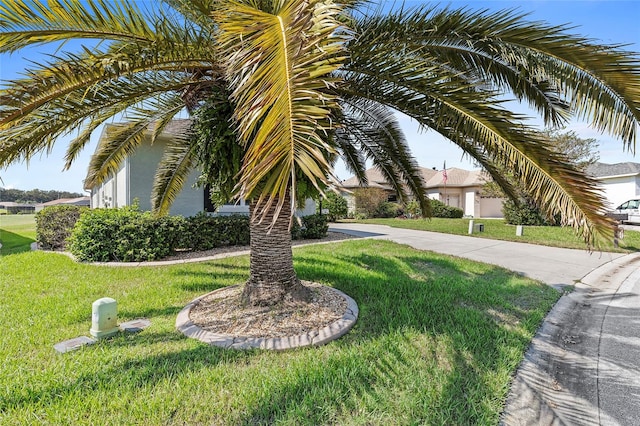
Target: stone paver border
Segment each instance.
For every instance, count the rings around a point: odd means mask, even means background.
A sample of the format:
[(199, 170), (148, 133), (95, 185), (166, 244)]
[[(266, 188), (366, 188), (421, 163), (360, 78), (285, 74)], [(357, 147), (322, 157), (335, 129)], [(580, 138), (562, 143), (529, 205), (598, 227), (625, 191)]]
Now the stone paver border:
[(294, 336), (270, 338), (263, 338), (241, 337), (208, 331), (193, 323), (189, 316), (191, 309), (198, 304), (201, 299), (217, 291), (229, 288), (225, 287), (214, 291), (193, 300), (180, 311), (176, 320), (176, 328), (188, 337), (197, 339), (205, 343), (218, 347), (243, 350), (250, 349), (284, 350), (307, 346), (320, 346), (337, 339), (347, 333), (357, 321), (359, 311), (356, 302), (346, 294), (332, 287), (326, 287), (344, 298), (347, 303), (346, 311), (341, 318), (320, 329), (311, 331), (300, 335)]

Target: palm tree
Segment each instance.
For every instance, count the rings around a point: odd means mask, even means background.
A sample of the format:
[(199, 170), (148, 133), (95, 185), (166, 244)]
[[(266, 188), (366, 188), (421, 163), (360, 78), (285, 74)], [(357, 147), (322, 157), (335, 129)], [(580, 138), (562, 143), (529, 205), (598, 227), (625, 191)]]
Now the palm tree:
[[(289, 232), (296, 196), (310, 189), (321, 194), (338, 184), (331, 174), (334, 158), (340, 154), (362, 183), (367, 158), (377, 165), (401, 195), (407, 190), (427, 209), (423, 184), (393, 112), (399, 111), (450, 139), (486, 168), (509, 195), (514, 191), (498, 171), (508, 167), (546, 212), (575, 227), (589, 245), (612, 233), (611, 222), (602, 215), (603, 203), (594, 181), (584, 176), (526, 125), (525, 119), (502, 106), (507, 95), (529, 104), (550, 125), (560, 125), (575, 116), (621, 139), (625, 147), (634, 148), (640, 115), (640, 75), (638, 59), (618, 46), (603, 45), (568, 33), (568, 28), (527, 21), (525, 16), (514, 11), (484, 12), (423, 7), (386, 13), (365, 10), (352, 0), (339, 4), (317, 0), (166, 0), (155, 10), (140, 10), (132, 0), (49, 1), (46, 5), (34, 0), (0, 1), (0, 52), (13, 52), (30, 45), (80, 39), (93, 40), (74, 53), (61, 48), (44, 63), (34, 65), (21, 79), (9, 82), (0, 93), (0, 168), (50, 148), (61, 134), (79, 132), (68, 147), (67, 158), (69, 165), (86, 144), (92, 131), (111, 118), (124, 116), (127, 123), (116, 127), (96, 152), (89, 167), (89, 185), (97, 184), (116, 171), (121, 160), (134, 151), (149, 128), (154, 139), (172, 118), (186, 109), (193, 112), (207, 102), (223, 112), (217, 126), (232, 120), (233, 140), (222, 147), (232, 153), (226, 172), (237, 170), (231, 196), (251, 200), (251, 275), (245, 289), (245, 300), (253, 304), (272, 304), (286, 297), (307, 297), (293, 269)], [(159, 213), (165, 212), (191, 169), (202, 162), (202, 146), (187, 132), (168, 147), (156, 176), (153, 203)]]

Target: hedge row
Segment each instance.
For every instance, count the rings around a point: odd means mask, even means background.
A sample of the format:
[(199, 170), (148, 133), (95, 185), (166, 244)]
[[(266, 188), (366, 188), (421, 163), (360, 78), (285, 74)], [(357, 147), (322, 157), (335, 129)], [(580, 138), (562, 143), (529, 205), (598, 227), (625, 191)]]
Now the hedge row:
[(113, 261), (122, 261), (126, 262), (155, 260), (170, 255), (177, 246), (185, 225), (185, 219), (178, 217), (155, 217), (151, 212), (141, 212), (134, 208), (126, 207), (117, 209), (93, 209), (88, 211), (79, 218), (69, 240), (69, 248), (71, 252), (78, 260), (106, 262)]
[[(189, 218), (178, 216), (157, 217), (149, 212), (139, 212), (136, 207), (127, 207), (116, 209), (87, 209), (80, 215), (79, 209), (45, 208), (39, 215), (37, 233), (37, 237), (43, 248), (52, 249), (68, 248), (75, 257), (82, 261), (97, 261), (101, 262), (118, 261), (131, 262), (157, 260), (167, 256), (178, 250), (203, 251), (223, 246), (246, 245), (250, 243), (249, 217), (242, 215), (224, 216), (209, 216), (203, 213)], [(322, 215), (313, 215), (302, 218), (302, 228), (295, 222), (292, 238), (323, 238), (327, 233), (328, 227), (326, 217)]]
[(75, 225), (83, 210), (87, 210), (86, 207), (82, 207), (70, 205), (57, 205), (47, 207), (35, 214), (36, 226), (36, 240), (40, 248), (47, 250), (62, 250), (66, 248), (68, 239)]
[(435, 199), (431, 199), (431, 211), (432, 217), (441, 218), (463, 218), (463, 210), (457, 207), (449, 206), (440, 201)]

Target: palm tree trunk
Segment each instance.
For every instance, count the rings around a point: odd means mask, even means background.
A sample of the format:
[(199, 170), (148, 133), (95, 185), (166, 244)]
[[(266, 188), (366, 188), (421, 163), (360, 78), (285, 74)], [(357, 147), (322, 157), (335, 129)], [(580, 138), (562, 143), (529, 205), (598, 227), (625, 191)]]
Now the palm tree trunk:
[(265, 306), (274, 305), (285, 300), (308, 300), (309, 290), (301, 284), (294, 270), (291, 245), (290, 220), (289, 214), (291, 203), (290, 197), (286, 198), (282, 211), (273, 226), (269, 229), (276, 209), (275, 202), (266, 216), (259, 224), (259, 219), (254, 217), (254, 204), (250, 203), (250, 276), (248, 281), (245, 285), (242, 297), (244, 303), (254, 306)]

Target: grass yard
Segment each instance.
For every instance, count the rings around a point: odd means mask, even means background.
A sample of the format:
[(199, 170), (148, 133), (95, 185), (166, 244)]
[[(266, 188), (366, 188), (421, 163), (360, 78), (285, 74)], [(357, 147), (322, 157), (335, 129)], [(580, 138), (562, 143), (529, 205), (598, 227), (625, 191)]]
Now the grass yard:
[(35, 214), (29, 215), (0, 215), (0, 242), (2, 246), (0, 249), (0, 255), (5, 255), (23, 252), (30, 250), (30, 244), (36, 241), (35, 222)]
[[(360, 318), (350, 334), (323, 347), (301, 349), (280, 353), (261, 351), (242, 352), (219, 349), (182, 336), (174, 328), (177, 312), (190, 300), (214, 289), (244, 281), (248, 275), (248, 256), (206, 263), (148, 268), (116, 268), (75, 263), (61, 254), (37, 252), (6, 255), (0, 263), (0, 323), (5, 327), (0, 335), (0, 424), (7, 424), (310, 424), (497, 424), (512, 376), (528, 343), (547, 311), (560, 296), (555, 290), (497, 267), (419, 251), (385, 241), (355, 240), (295, 249), (295, 266), (301, 278), (333, 285), (353, 297), (360, 307)], [(92, 301), (107, 296), (118, 300), (120, 322), (145, 316), (152, 321), (151, 327), (136, 335), (123, 335), (62, 355), (53, 350), (54, 343), (89, 333)]]
[[(476, 237), (529, 243), (566, 248), (585, 249), (586, 247), (582, 239), (576, 236), (572, 228), (564, 227), (524, 226), (524, 235), (520, 237), (516, 236), (516, 227), (505, 223), (500, 219), (475, 219), (475, 223), (484, 223), (484, 232), (477, 232), (472, 235)], [(374, 219), (360, 220), (356, 222), (386, 225), (394, 227), (453, 234), (468, 236), (469, 219), (456, 219), (433, 218), (429, 219)], [(616, 249), (612, 243), (599, 249), (605, 251), (616, 251), (620, 252), (631, 251), (640, 251), (640, 232), (627, 230), (623, 240), (620, 240), (620, 248)]]

